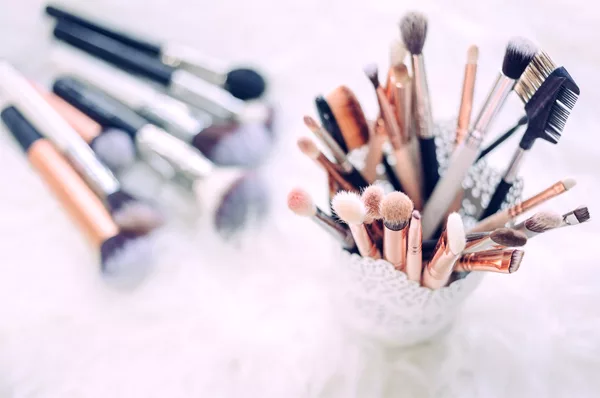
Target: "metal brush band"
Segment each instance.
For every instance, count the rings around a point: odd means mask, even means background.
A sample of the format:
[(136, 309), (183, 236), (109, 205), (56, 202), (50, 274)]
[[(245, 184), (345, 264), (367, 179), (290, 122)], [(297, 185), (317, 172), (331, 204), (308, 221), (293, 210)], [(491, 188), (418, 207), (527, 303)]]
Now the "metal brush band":
[(514, 90), (524, 104), (528, 103), (536, 92), (548, 77), (557, 67), (550, 57), (544, 52), (540, 50), (529, 64), (517, 82), (515, 86)]
[(504, 104), (508, 96), (514, 87), (515, 81), (500, 73), (495, 83), (475, 121), (473, 130), (481, 133), (481, 137), (479, 139), (479, 144), (484, 137), (490, 125)]
[(109, 169), (105, 165), (101, 163), (89, 146), (71, 144), (66, 149), (64, 153), (71, 164), (74, 168), (82, 177), (94, 192), (101, 197), (104, 198), (113, 193), (117, 192), (120, 188), (120, 183)]
[(226, 120), (226, 119), (239, 118), (241, 117), (245, 107), (245, 102), (234, 97), (229, 93), (221, 88), (211, 84), (184, 70), (176, 70), (172, 75), (171, 81), (169, 87), (169, 94), (191, 105), (208, 112), (216, 117)]
[(569, 225), (574, 225), (579, 224), (579, 221), (575, 215), (574, 212), (570, 212), (564, 215), (563, 216), (563, 223)]
[(201, 54), (193, 48), (177, 43), (165, 43), (161, 48), (161, 60), (166, 64), (174, 67), (183, 69), (213, 84), (220, 86), (224, 85), (227, 78), (227, 70), (219, 63)]
[(510, 183), (514, 183), (518, 176), (518, 172), (523, 161), (527, 151), (521, 148), (518, 148), (510, 162), (508, 167), (505, 173), (503, 178), (505, 182)]
[[(166, 179), (172, 180), (187, 188), (191, 188), (197, 180), (207, 177), (213, 171), (213, 164), (198, 151), (189, 145), (177, 138), (168, 134), (167, 132), (151, 124), (148, 124), (137, 132), (136, 141), (139, 150), (142, 156), (151, 160), (157, 157), (169, 165), (171, 169), (163, 168), (153, 168)], [(149, 162), (150, 167), (155, 163)], [(168, 169), (168, 173), (164, 172)]]
[(209, 114), (200, 111), (192, 112), (188, 106), (178, 101), (161, 101), (159, 102), (153, 102), (144, 106), (137, 110), (139, 114), (151, 122), (160, 126), (167, 130), (178, 138), (186, 142), (191, 142), (196, 135), (211, 124), (212, 120)]
[(426, 76), (424, 61), (424, 57), (421, 55), (412, 55), (413, 75), (413, 90), (415, 102), (414, 107), (416, 111), (416, 117), (414, 121), (416, 128), (416, 133), (419, 138), (432, 138), (434, 133), (434, 124), (431, 107), (431, 101)]

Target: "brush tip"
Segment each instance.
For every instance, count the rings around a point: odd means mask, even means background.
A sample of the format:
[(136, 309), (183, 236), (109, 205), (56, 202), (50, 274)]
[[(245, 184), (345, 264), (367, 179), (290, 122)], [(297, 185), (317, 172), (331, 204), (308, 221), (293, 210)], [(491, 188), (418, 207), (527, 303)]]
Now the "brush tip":
[(358, 195), (354, 193), (344, 191), (336, 194), (333, 199), (331, 204), (334, 211), (341, 220), (348, 224), (353, 225), (363, 224), (366, 216), (366, 208)]
[(368, 221), (372, 222), (374, 220), (381, 218), (380, 209), (380, 205), (382, 200), (384, 196), (384, 192), (383, 188), (379, 185), (371, 185), (362, 192), (361, 198), (364, 204), (367, 211), (367, 217)]
[(561, 181), (566, 190), (570, 190), (572, 188), (576, 185), (576, 180), (573, 178), (567, 178)]
[(507, 45), (502, 67), (502, 72), (508, 77), (515, 80), (519, 79), (527, 67), (534, 57), (538, 50), (537, 46), (531, 41), (522, 37), (516, 37), (511, 39)]
[(400, 31), (404, 43), (409, 52), (414, 55), (418, 55), (422, 53), (425, 41), (427, 35), (428, 23), (427, 17), (423, 13), (417, 12), (407, 12), (400, 21)]
[(316, 213), (316, 207), (309, 193), (304, 190), (300, 188), (293, 188), (289, 193), (287, 199), (288, 206), (295, 214), (306, 217), (314, 216)]
[(417, 210), (413, 210), (412, 214), (412, 218), (416, 220), (421, 220), (421, 213)]
[(397, 192), (392, 192), (386, 195), (381, 202), (380, 209), (381, 216), (383, 217), (384, 223), (389, 229), (396, 230), (403, 229), (409, 223), (414, 207), (412, 202), (406, 194), (396, 191)]
[(122, 171), (132, 166), (136, 158), (136, 150), (131, 136), (122, 130), (110, 128), (104, 131), (93, 140), (90, 145), (101, 161), (113, 171)]
[(317, 146), (315, 142), (311, 139), (307, 137), (302, 137), (298, 139), (297, 144), (299, 148), (304, 154), (313, 159), (317, 159), (319, 157), (320, 151)]
[(509, 269), (509, 273), (511, 273), (516, 272), (519, 268), (520, 266), (525, 253), (523, 250), (515, 250), (511, 253), (511, 257)]
[(400, 66), (404, 64), (404, 61), (408, 52), (402, 40), (398, 39), (394, 39), (390, 46), (390, 65), (395, 68)]
[(465, 249), (466, 243), (466, 235), (463, 222), (459, 214), (454, 212), (448, 216), (446, 231), (447, 229), (447, 234), (449, 247), (453, 254), (457, 254), (461, 253)]
[(574, 210), (573, 213), (577, 219), (579, 223), (588, 222), (590, 218), (590, 214), (588, 208), (589, 207), (583, 206)]
[(479, 50), (478, 46), (474, 45), (471, 45), (468, 50), (467, 53), (467, 63), (470, 64), (477, 64), (479, 55)]
[(319, 129), (319, 126), (315, 119), (313, 117), (306, 115), (303, 118), (304, 124), (312, 131)]
[(527, 236), (523, 233), (519, 231), (507, 228), (499, 228), (490, 233), (490, 239), (495, 243), (502, 246), (509, 247), (519, 247), (524, 246), (527, 242)]
[(375, 88), (379, 87), (378, 72), (378, 68), (377, 64), (373, 63), (369, 63), (363, 67), (363, 70), (366, 75), (375, 87)]
[(525, 221), (524, 225), (527, 230), (537, 233), (541, 233), (558, 227), (562, 224), (562, 220), (561, 216), (553, 212), (546, 211), (542, 211), (535, 214), (531, 217)]

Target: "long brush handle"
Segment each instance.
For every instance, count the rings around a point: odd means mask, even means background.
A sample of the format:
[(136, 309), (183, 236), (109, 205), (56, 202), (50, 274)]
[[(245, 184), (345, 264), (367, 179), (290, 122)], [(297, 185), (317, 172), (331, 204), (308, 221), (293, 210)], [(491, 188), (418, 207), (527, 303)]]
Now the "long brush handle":
[(420, 186), (414, 166), (411, 157), (409, 145), (405, 145), (394, 151), (394, 154), (396, 158), (396, 164), (395, 166), (396, 174), (406, 194), (414, 202), (414, 207), (418, 210), (422, 209), (422, 196)]
[(498, 212), (508, 193), (513, 186), (513, 182), (508, 182), (502, 179), (495, 191), (488, 205), (478, 220), (482, 220)]
[(437, 158), (435, 140), (432, 136), (431, 138), (419, 138), (423, 175), (423, 190), (425, 201), (429, 198), (438, 182), (440, 177), (439, 172), (439, 164)]
[(504, 227), (512, 218), (507, 210), (493, 214), (477, 223), (473, 228), (469, 230), (469, 233), (481, 232), (485, 232), (495, 230), (493, 229)]
[(477, 162), (483, 158), (495, 149), (514, 134), (520, 127), (527, 124), (528, 120), (527, 116), (523, 116), (516, 124), (499, 137), (491, 144), (481, 151), (481, 152), (477, 159)]
[(381, 259), (381, 254), (379, 250), (373, 242), (370, 237), (368, 233), (364, 224), (355, 225), (351, 224), (349, 226), (360, 254), (363, 257), (368, 257), (376, 259)]

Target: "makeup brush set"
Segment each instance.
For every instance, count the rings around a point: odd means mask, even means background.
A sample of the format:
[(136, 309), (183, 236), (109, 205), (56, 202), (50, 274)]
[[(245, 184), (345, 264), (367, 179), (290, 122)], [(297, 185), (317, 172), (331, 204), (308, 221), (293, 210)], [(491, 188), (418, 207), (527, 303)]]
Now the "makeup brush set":
[[(332, 212), (318, 208), (308, 192), (296, 188), (288, 195), (288, 207), (297, 214), (311, 218), (338, 239), (344, 249), (373, 265), (370, 269), (390, 267), (421, 296), (452, 288), (453, 282), (469, 277), (470, 270), (511, 274), (519, 269), (524, 253), (522, 249), (528, 240), (539, 234), (588, 221), (590, 217), (587, 207), (582, 206), (563, 214), (543, 210), (518, 223), (516, 218), (572, 188), (576, 180), (564, 178), (531, 198), (521, 201), (517, 176), (525, 157), (537, 139), (557, 144), (580, 92), (578, 86), (565, 68), (556, 64), (547, 53), (525, 38), (514, 38), (508, 42), (499, 74), (474, 120), (471, 116), (479, 50), (474, 44), (468, 49), (458, 119), (450, 130), (434, 123), (423, 52), (428, 30), (427, 16), (417, 12), (408, 12), (400, 21), (400, 38), (392, 44), (390, 65), (385, 85), (379, 82), (377, 65), (369, 65), (363, 70), (374, 87), (380, 112), (374, 123), (367, 121), (357, 99), (348, 87), (340, 86), (328, 95), (316, 97), (316, 105), (321, 124), (308, 115), (304, 122), (331, 155), (325, 155), (311, 138), (303, 137), (297, 142), (301, 151), (316, 162), (328, 175)], [(525, 114), (516, 125), (484, 149), (481, 145), (511, 92), (523, 102)], [(515, 153), (500, 179), (485, 164), (484, 157), (517, 131), (521, 125), (526, 127)], [(486, 192), (472, 181), (491, 186), (497, 178), (500, 182)]]
[(58, 45), (52, 55), (52, 62), (59, 73), (50, 90), (28, 79), (6, 60), (0, 60), (0, 95), (4, 102), (1, 118), (41, 176), (90, 237), (101, 254), (104, 274), (117, 275), (131, 263), (141, 263), (133, 253), (145, 251), (126, 248), (145, 244), (147, 235), (165, 222), (164, 213), (153, 198), (141, 200), (128, 193), (122, 186), (121, 177), (131, 169), (137, 158), (163, 182), (168, 182), (193, 200), (201, 212), (213, 216), (217, 231), (227, 235), (242, 227), (250, 215), (262, 216), (266, 210), (268, 196), (258, 168), (273, 145), (273, 109), (260, 99), (267, 86), (260, 74), (249, 68), (229, 69), (201, 55), (195, 50), (176, 43), (155, 43), (141, 39), (54, 6), (47, 6), (46, 13), (57, 20), (53, 32), (56, 39), (69, 45)]

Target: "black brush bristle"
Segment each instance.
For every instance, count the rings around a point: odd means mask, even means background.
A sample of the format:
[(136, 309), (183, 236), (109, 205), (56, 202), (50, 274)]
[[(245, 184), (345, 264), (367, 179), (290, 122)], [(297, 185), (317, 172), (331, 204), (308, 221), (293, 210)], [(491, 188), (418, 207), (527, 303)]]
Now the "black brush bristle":
[(266, 88), (266, 83), (264, 78), (257, 72), (251, 69), (246, 68), (232, 69), (228, 74), (224, 86), (224, 88), (237, 98), (244, 100), (249, 100), (259, 98), (264, 92)]
[(577, 219), (579, 223), (581, 223), (589, 221), (590, 217), (590, 213), (589, 212), (588, 207), (581, 207), (574, 210), (573, 213)]
[(510, 40), (507, 46), (503, 62), (502, 69), (503, 74), (508, 77), (515, 80), (519, 79), (527, 67), (534, 57), (538, 50), (537, 46), (529, 40), (521, 37), (517, 37)]

